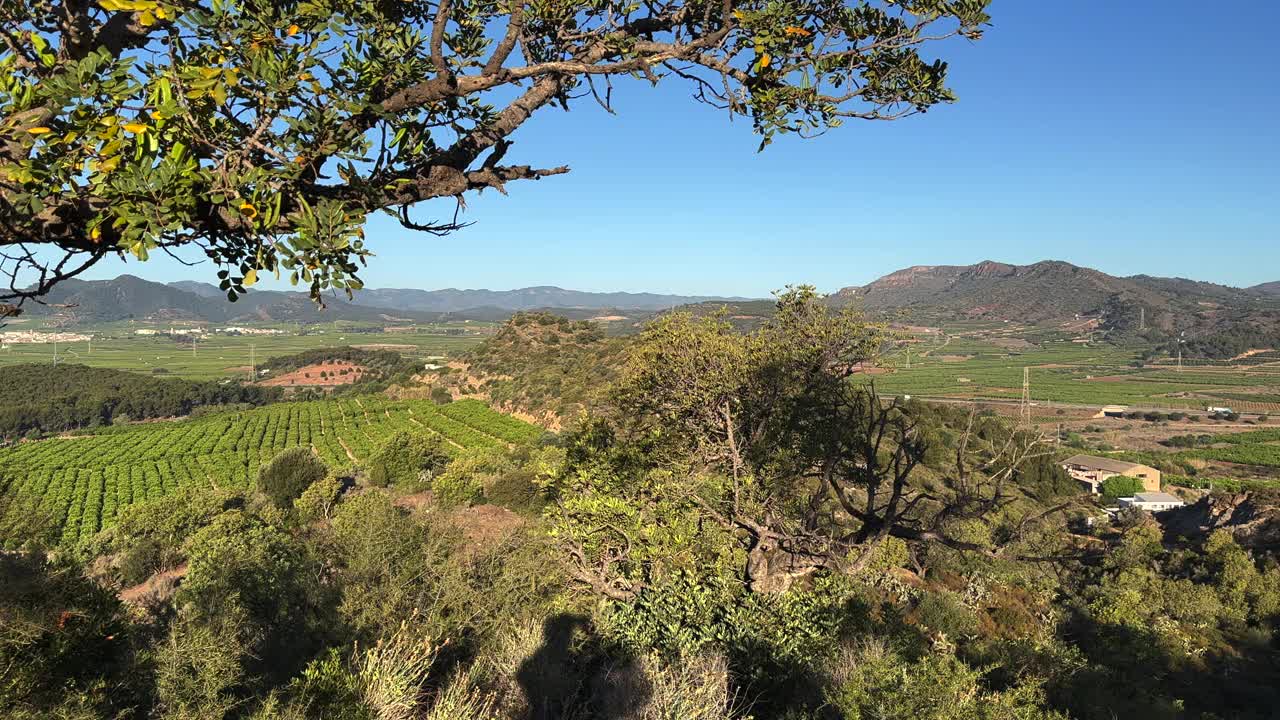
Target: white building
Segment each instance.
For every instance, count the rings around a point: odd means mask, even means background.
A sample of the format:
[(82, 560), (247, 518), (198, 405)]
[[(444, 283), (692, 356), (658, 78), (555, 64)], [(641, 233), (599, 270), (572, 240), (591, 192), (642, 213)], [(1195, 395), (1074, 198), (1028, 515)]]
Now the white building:
[(1131, 507), (1150, 512), (1160, 512), (1186, 505), (1182, 500), (1168, 493), (1162, 492), (1144, 492), (1128, 498), (1121, 498), (1117, 501), (1121, 507)]

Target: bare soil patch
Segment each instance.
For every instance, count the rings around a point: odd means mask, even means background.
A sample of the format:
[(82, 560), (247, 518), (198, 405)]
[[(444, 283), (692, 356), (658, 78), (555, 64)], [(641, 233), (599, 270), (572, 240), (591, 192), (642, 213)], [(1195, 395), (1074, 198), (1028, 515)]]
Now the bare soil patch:
[(364, 350), (385, 350), (401, 352), (410, 352), (417, 349), (415, 345), (401, 344), (363, 344), (353, 346), (354, 348)]
[(393, 500), (393, 505), (411, 510), (415, 510), (430, 505), (433, 501), (433, 496), (430, 490), (422, 492), (399, 496)]
[(461, 529), (468, 548), (478, 550), (495, 545), (503, 541), (524, 524), (525, 520), (513, 511), (496, 505), (486, 504), (456, 510), (450, 519)]
[(261, 381), (259, 385), (278, 387), (330, 387), (351, 384), (361, 379), (366, 371), (364, 367), (350, 362), (336, 360), (304, 366), (297, 370)]

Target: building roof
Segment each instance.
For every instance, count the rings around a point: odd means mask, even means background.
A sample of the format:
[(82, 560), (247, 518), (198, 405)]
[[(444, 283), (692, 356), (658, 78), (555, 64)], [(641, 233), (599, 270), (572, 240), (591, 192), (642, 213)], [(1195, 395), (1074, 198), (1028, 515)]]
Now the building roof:
[(1084, 455), (1076, 455), (1064, 460), (1065, 464), (1080, 466), (1090, 469), (1121, 473), (1144, 466), (1134, 463), (1108, 458)]
[(1137, 502), (1148, 503), (1183, 503), (1181, 499), (1171, 494), (1163, 492), (1145, 492), (1135, 494), (1133, 500)]

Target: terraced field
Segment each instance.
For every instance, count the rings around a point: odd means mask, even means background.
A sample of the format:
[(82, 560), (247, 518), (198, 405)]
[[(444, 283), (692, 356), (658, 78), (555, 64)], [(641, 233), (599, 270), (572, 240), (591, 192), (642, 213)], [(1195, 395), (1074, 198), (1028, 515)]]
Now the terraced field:
[(536, 438), (543, 430), (495, 411), (478, 401), (466, 400), (442, 406), (424, 400), (390, 401), (380, 394), (327, 401), (284, 403), (243, 412), (225, 413), (185, 421), (115, 426), (95, 434), (25, 443), (0, 451), (0, 493), (21, 493), (41, 497), (42, 506), (61, 522), (63, 542), (73, 543), (113, 524), (121, 510), (131, 504), (156, 498), (186, 486), (248, 488), (254, 483), (259, 467), (285, 448), (311, 446), (330, 468), (341, 470), (363, 462), (394, 434), (407, 430), (436, 433), (445, 438), (452, 449), (500, 446)]

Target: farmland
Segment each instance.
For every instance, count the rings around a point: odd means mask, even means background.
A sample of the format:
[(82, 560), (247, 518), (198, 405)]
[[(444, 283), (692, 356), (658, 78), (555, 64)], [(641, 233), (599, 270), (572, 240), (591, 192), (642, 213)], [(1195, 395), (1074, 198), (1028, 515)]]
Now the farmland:
[(1145, 347), (1128, 347), (1072, 342), (1062, 334), (1029, 332), (1015, 333), (947, 328), (947, 334), (939, 333), (911, 345), (911, 362), (908, 368), (906, 349), (896, 353), (887, 360), (893, 371), (874, 377), (877, 386), (885, 393), (968, 400), (1020, 400), (1024, 368), (1029, 368), (1031, 402), (1067, 404), (1094, 406), (1117, 404), (1139, 407), (1202, 410), (1207, 405), (1231, 404), (1243, 411), (1264, 412), (1280, 410), (1280, 362), (1265, 356), (1250, 358), (1248, 363), (1187, 363), (1181, 371), (1168, 359), (1150, 363), (1140, 361)]
[(538, 437), (541, 429), (499, 413), (472, 399), (441, 406), (422, 400), (393, 401), (377, 394), (329, 401), (283, 403), (248, 411), (216, 414), (184, 421), (113, 426), (94, 434), (23, 443), (0, 452), (0, 493), (40, 497), (41, 507), (60, 525), (63, 543), (73, 543), (113, 524), (123, 508), (189, 487), (251, 488), (260, 466), (282, 450), (293, 447), (312, 447), (330, 468), (340, 472), (364, 461), (392, 436), (401, 431), (430, 432), (444, 437), (453, 452), (471, 448), (497, 447)]
[[(412, 359), (455, 355), (479, 344), (492, 328), (482, 323), (455, 323), (384, 332), (381, 328), (350, 323), (311, 327), (301, 331), (295, 326), (276, 326), (284, 335), (213, 335), (194, 344), (181, 343), (162, 335), (136, 335), (134, 330), (145, 327), (155, 330), (168, 329), (127, 323), (113, 323), (76, 329), (93, 337), (92, 342), (60, 343), (57, 348), (59, 361), (138, 372), (163, 374), (190, 379), (212, 379), (246, 374), (252, 362), (323, 347), (373, 345), (384, 346)], [(45, 363), (53, 361), (53, 344), (12, 344), (0, 350), (0, 367), (21, 363)]]

